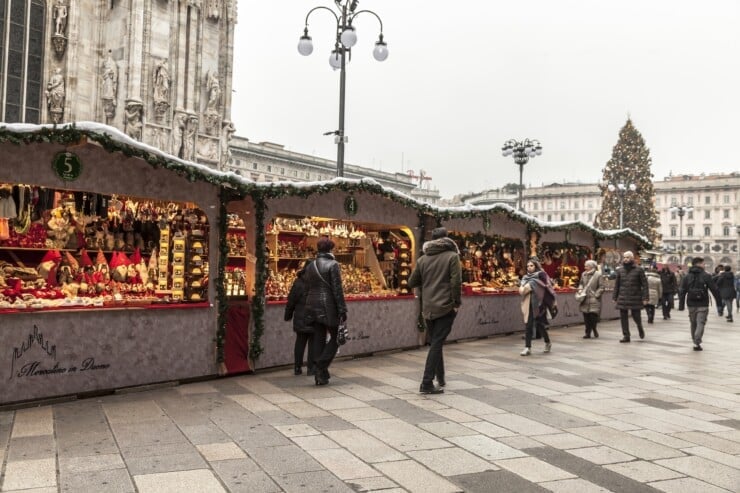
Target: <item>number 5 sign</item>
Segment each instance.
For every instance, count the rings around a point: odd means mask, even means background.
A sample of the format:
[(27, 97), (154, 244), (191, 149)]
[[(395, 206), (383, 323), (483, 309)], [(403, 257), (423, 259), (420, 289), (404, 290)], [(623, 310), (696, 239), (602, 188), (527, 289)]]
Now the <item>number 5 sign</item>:
[(55, 172), (62, 180), (69, 181), (73, 181), (80, 177), (82, 166), (80, 159), (76, 154), (69, 152), (60, 152), (54, 156), (52, 163), (52, 167)]

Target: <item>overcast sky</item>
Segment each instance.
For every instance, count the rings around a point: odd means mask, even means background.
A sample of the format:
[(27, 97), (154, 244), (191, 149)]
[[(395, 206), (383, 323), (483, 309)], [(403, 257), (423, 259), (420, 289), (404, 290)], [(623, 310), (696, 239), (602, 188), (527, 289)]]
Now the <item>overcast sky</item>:
[[(514, 1), (360, 0), (359, 7), (379, 14), (390, 55), (385, 62), (377, 63), (371, 55), (380, 28), (376, 19), (367, 13), (357, 17), (355, 24), (359, 39), (347, 69), (345, 162), (391, 172), (425, 171), (444, 198), (518, 182), (518, 168), (511, 157), (501, 156), (501, 146), (507, 139), (540, 139), (544, 152), (524, 167), (525, 186), (564, 181), (597, 182), (629, 114), (650, 150), (656, 179), (675, 173), (740, 171), (740, 34), (740, 0), (520, 0)], [(338, 128), (339, 74), (327, 62), (333, 43), (335, 21), (327, 11), (315, 11), (308, 20), (315, 51), (306, 58), (297, 53), (297, 44), (309, 9), (319, 5), (335, 8), (332, 0), (240, 0), (235, 40), (232, 117), (238, 134), (254, 142), (279, 142), (290, 150), (336, 160), (334, 137), (321, 135)]]

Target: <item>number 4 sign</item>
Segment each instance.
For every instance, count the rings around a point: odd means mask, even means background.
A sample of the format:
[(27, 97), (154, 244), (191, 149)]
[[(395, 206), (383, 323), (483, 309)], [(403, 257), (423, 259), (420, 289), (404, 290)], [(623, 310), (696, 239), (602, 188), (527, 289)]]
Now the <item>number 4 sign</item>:
[(82, 166), (80, 159), (76, 154), (69, 152), (60, 152), (54, 156), (52, 163), (52, 167), (55, 172), (62, 180), (69, 181), (73, 181), (80, 177)]

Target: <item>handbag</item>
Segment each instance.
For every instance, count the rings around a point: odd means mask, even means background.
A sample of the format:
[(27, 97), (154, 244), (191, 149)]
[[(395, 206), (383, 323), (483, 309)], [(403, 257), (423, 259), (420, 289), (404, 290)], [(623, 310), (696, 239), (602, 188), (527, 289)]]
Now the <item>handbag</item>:
[(340, 346), (344, 345), (347, 341), (349, 335), (348, 330), (346, 326), (346, 323), (342, 323), (338, 326), (337, 337), (337, 344)]
[(575, 295), (575, 300), (580, 304), (584, 302), (586, 300), (587, 296), (587, 292), (591, 287), (593, 280), (596, 277), (594, 273), (591, 278), (587, 284), (582, 290), (578, 290)]

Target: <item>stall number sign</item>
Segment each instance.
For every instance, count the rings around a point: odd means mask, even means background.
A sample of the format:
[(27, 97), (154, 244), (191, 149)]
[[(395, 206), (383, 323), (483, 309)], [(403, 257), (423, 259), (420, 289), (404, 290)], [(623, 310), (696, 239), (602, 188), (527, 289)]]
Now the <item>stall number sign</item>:
[(57, 175), (63, 180), (68, 181), (73, 181), (80, 177), (82, 166), (80, 159), (76, 154), (69, 152), (60, 152), (53, 158), (52, 167)]
[(358, 204), (357, 200), (354, 196), (350, 195), (351, 196), (347, 196), (344, 202), (344, 207), (345, 211), (349, 216), (353, 216), (357, 214), (358, 210)]

